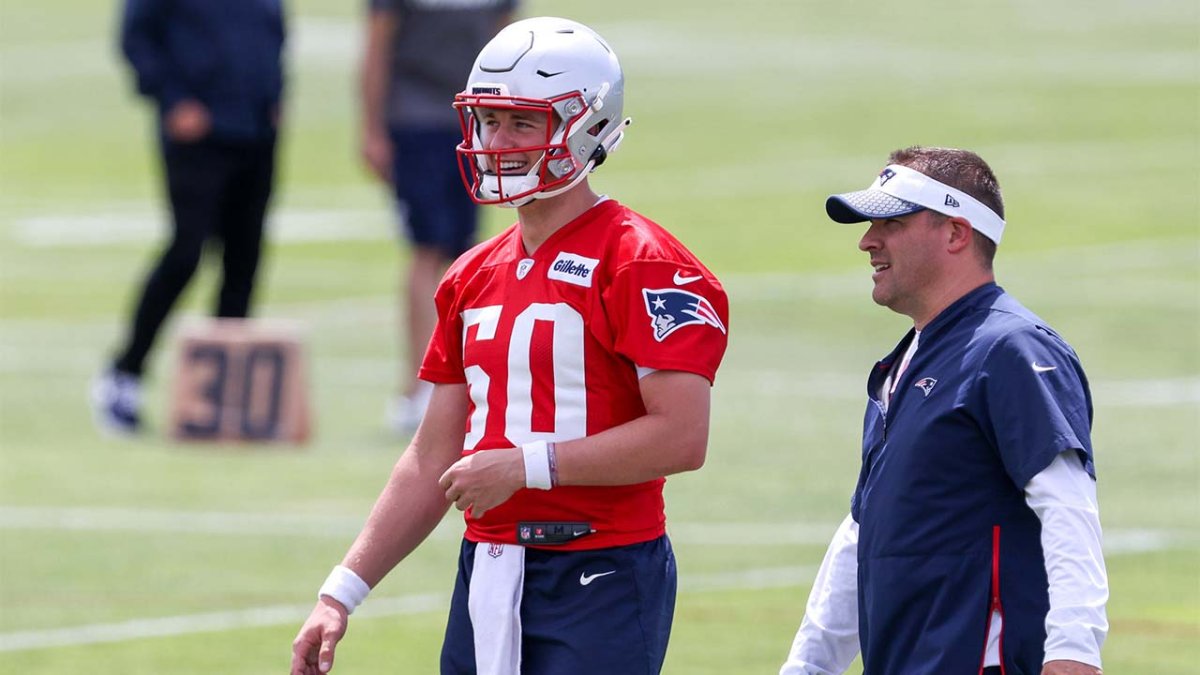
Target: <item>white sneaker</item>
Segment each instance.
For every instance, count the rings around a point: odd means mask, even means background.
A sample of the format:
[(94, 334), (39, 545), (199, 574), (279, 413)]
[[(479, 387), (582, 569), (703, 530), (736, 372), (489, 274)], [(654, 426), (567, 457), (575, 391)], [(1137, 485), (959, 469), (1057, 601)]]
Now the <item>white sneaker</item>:
[(409, 437), (413, 435), (419, 426), (428, 407), (434, 386), (426, 382), (419, 382), (415, 391), (409, 396), (397, 396), (389, 402), (386, 414), (388, 425), (391, 430), (396, 436)]
[(94, 379), (91, 386), (90, 396), (94, 420), (98, 428), (104, 431), (121, 435), (131, 435), (137, 433), (140, 429), (141, 388), (139, 379), (135, 376), (109, 368)]

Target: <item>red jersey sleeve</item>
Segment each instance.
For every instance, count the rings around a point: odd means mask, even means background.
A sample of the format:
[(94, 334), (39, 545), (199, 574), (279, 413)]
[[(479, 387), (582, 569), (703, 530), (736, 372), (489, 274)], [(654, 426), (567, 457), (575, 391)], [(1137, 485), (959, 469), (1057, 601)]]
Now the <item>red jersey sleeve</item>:
[(692, 372), (713, 380), (728, 343), (728, 299), (720, 283), (708, 270), (693, 260), (633, 260), (616, 271), (612, 284), (604, 291), (604, 305), (613, 334), (615, 350), (641, 367)]
[(435, 294), (435, 302), (438, 320), (425, 353), (418, 375), (419, 379), (436, 383), (453, 384), (466, 382), (462, 360), (463, 330), (461, 313), (458, 308), (458, 290), (457, 277), (453, 269), (443, 278)]

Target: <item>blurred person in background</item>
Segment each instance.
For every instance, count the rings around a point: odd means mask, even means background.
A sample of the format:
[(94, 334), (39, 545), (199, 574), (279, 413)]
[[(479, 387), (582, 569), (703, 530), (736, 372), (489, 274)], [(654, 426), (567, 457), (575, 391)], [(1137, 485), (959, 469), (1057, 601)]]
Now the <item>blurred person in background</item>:
[(977, 154), (957, 149), (915, 147), (894, 152), (869, 189), (828, 197), (827, 215), (841, 223), (871, 222), (858, 247), (871, 258), (874, 302), (913, 319), (914, 327), (869, 374), (861, 469), (850, 512), (835, 534), (809, 596), (808, 607), (781, 675), (844, 673), (861, 648), (865, 675), (980, 674), (1098, 675), (1107, 627), (1108, 584), (1101, 543), (1091, 431), (1093, 409), (1086, 376), (1075, 352), (1062, 337), (995, 283), (992, 263), (1005, 226), (1003, 201), (995, 174)]
[(172, 236), (141, 288), (125, 338), (111, 363), (92, 384), (92, 400), (97, 423), (106, 430), (132, 434), (141, 428), (141, 385), (145, 363), (166, 318), (193, 275), (207, 245), (218, 247), (222, 262), (222, 281), (215, 305), (215, 316), (241, 318), (248, 315), (261, 251), (265, 216), (272, 190), (284, 84), (283, 57), (285, 18), (281, 0), (126, 0), (121, 24), (120, 45), (135, 75), (137, 90), (157, 106), (158, 136), (173, 225)]
[(373, 174), (393, 188), (399, 221), (404, 225), (411, 252), (406, 278), (400, 285), (400, 342), (403, 348), (397, 395), (388, 402), (386, 418), (396, 435), (409, 436), (415, 431), (428, 404), (433, 386), (416, 378), (423, 354), (437, 319), (432, 297), (446, 266), (474, 244), (477, 227), (477, 207), (463, 190), (455, 147), (461, 139), (458, 120), (450, 103), (461, 88), (462, 73), (468, 72), (481, 47), (512, 19), (517, 0), (369, 0), (366, 45), (361, 69), (362, 157)]
[(466, 525), (441, 657), (441, 673), (570, 675), (659, 673), (672, 625), (676, 586), (675, 558), (665, 529), (664, 476), (699, 468), (706, 458), (712, 382), (727, 346), (728, 301), (721, 285), (706, 267), (666, 230), (617, 201), (593, 192), (587, 177), (616, 148), (630, 119), (623, 117), (624, 78), (615, 54), (601, 37), (580, 23), (540, 17), (510, 24), (483, 48), (457, 101), (463, 137), (458, 150), (469, 160), (468, 189), (477, 202), (516, 207), (517, 223), (461, 256), (447, 272), (436, 293), (438, 320), (419, 375), (435, 384), (430, 407), (355, 542), (318, 591), (318, 602), (293, 643), (292, 675), (329, 672), (350, 614), (388, 573), (429, 535), (452, 504), (463, 513)]

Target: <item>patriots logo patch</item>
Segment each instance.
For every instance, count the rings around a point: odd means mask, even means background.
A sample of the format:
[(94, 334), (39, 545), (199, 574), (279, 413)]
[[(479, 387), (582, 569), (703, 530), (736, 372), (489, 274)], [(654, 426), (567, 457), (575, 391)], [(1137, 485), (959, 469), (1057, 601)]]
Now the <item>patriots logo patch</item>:
[(936, 378), (926, 377), (917, 381), (913, 386), (921, 389), (926, 397), (928, 396), (937, 382)]
[(719, 329), (722, 333), (726, 333), (726, 329), (712, 304), (704, 297), (694, 293), (678, 289), (647, 289), (642, 289), (647, 312), (650, 317), (655, 339), (660, 342), (681, 327), (694, 324), (709, 325)]

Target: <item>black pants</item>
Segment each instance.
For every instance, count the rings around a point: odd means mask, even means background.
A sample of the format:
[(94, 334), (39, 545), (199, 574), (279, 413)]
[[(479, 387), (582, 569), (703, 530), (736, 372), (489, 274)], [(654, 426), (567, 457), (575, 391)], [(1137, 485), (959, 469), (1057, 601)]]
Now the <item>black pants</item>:
[(209, 140), (184, 144), (163, 140), (162, 151), (165, 177), (173, 215), (173, 235), (144, 284), (125, 345), (113, 364), (118, 371), (140, 376), (147, 356), (163, 323), (195, 272), (207, 244), (218, 244), (221, 252), (223, 276), (215, 310), (216, 317), (247, 317), (260, 256), (264, 221), (274, 177), (275, 138), (259, 142), (232, 143)]

